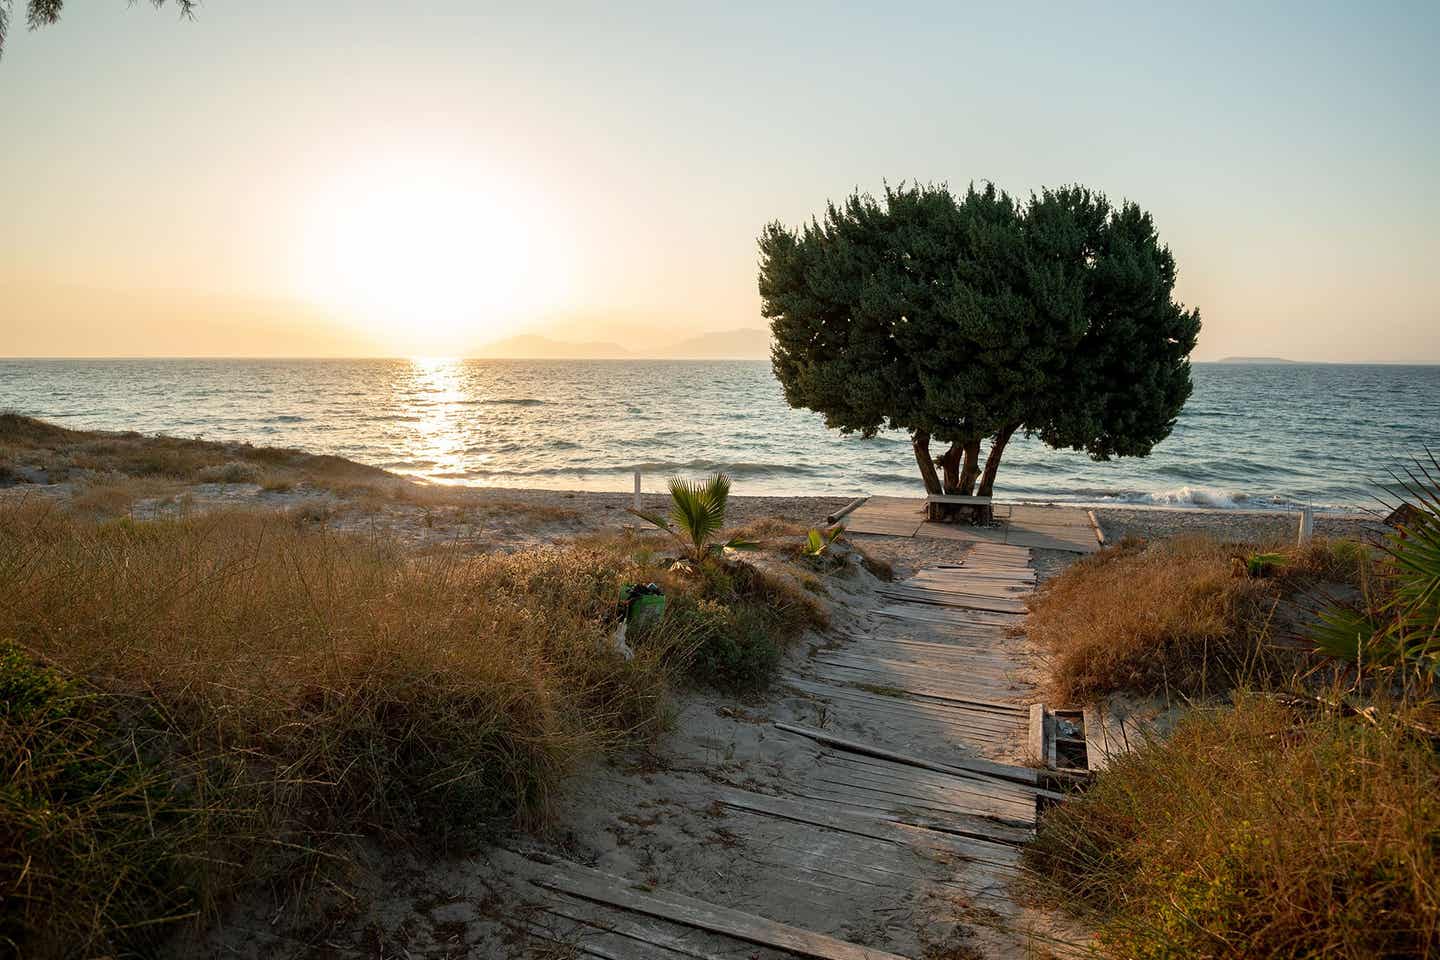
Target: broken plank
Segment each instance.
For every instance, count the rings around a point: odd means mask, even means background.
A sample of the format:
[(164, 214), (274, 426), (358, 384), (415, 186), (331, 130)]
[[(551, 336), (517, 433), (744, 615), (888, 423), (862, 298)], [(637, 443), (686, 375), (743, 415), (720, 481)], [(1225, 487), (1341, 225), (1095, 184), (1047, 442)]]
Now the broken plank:
[(1033, 786), (1039, 782), (1035, 771), (1022, 767), (1015, 767), (977, 759), (968, 759), (949, 764), (909, 756), (857, 741), (835, 736), (819, 730), (777, 720), (773, 726), (837, 748), (877, 757), (899, 763), (961, 776), (978, 774)]
[(905, 960), (896, 955), (733, 909), (715, 905), (690, 897), (649, 888), (645, 885), (567, 861), (541, 863), (506, 850), (491, 850), (490, 857), (536, 886), (615, 906), (693, 927), (820, 960)]
[(1029, 736), (1028, 743), (1030, 756), (1035, 762), (1044, 764), (1048, 754), (1045, 742), (1045, 718), (1046, 710), (1042, 703), (1031, 704), (1029, 720)]
[(718, 788), (717, 799), (724, 805), (843, 833), (886, 842), (910, 851), (919, 860), (929, 859), (916, 850), (916, 846), (929, 846), (971, 859), (990, 860), (1013, 863), (1013, 845), (1025, 842), (1033, 837), (1033, 830), (987, 821), (983, 823), (983, 833), (972, 834), (911, 824), (892, 814), (869, 814), (843, 811), (829, 801), (797, 798), (793, 796), (777, 797), (731, 788)]

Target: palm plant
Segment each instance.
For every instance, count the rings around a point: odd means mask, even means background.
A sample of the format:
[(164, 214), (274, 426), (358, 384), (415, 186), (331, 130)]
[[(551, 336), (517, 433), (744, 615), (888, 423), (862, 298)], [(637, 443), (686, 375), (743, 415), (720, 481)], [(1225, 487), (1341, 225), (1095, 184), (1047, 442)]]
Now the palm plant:
[(1360, 604), (1332, 606), (1321, 614), (1321, 622), (1310, 634), (1322, 654), (1368, 666), (1397, 667), (1429, 688), (1440, 675), (1440, 463), (1427, 451), (1428, 464), (1417, 459), (1415, 469), (1396, 479), (1401, 490), (1402, 508), (1395, 513), (1402, 518), (1381, 547), (1390, 559), (1390, 571), (1378, 587), (1367, 589)]
[(718, 473), (708, 481), (688, 481), (678, 476), (672, 477), (668, 482), (671, 499), (671, 507), (668, 517), (657, 513), (633, 510), (629, 511), (654, 525), (677, 539), (688, 559), (698, 563), (723, 549), (753, 549), (757, 544), (737, 537), (723, 543), (715, 541), (724, 524), (726, 507), (730, 489), (730, 479), (723, 473)]
[(832, 545), (840, 540), (844, 532), (844, 527), (838, 524), (823, 532), (813, 528), (809, 530), (806, 543), (803, 548), (804, 555), (815, 558), (823, 557)]

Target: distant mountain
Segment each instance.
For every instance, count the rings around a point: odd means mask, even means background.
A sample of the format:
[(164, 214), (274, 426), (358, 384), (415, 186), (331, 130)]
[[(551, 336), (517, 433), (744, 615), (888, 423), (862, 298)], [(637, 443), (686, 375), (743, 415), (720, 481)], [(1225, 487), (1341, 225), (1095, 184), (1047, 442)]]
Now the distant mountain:
[(1243, 364), (1292, 364), (1297, 362), (1288, 359), (1273, 357), (1257, 357), (1236, 356), (1219, 359), (1218, 363)]
[(673, 344), (658, 351), (663, 356), (669, 358), (700, 359), (770, 359), (770, 332), (763, 328), (738, 328), (730, 330), (704, 333)]
[(558, 340), (535, 334), (520, 334), (486, 344), (476, 352), (478, 356), (497, 359), (618, 359), (631, 358), (635, 355), (616, 343), (599, 341), (574, 342)]

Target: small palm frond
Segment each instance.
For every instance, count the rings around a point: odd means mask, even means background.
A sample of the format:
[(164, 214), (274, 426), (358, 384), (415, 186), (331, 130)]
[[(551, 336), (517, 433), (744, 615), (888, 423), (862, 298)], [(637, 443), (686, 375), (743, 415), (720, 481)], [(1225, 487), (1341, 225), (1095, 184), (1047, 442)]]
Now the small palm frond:
[(1319, 653), (1339, 660), (1356, 661), (1373, 661), (1379, 659), (1373, 651), (1368, 651), (1381, 627), (1363, 611), (1349, 607), (1336, 605), (1323, 610), (1319, 616), (1319, 622), (1311, 627), (1309, 634)]
[(654, 512), (644, 511), (627, 508), (628, 512), (654, 525), (667, 533), (673, 533), (675, 532), (668, 519), (662, 515)]
[(723, 527), (730, 486), (729, 478), (720, 472), (708, 481), (688, 481), (678, 476), (670, 478), (669, 485), (672, 501), (670, 519), (697, 559), (704, 556), (711, 541)]
[(1357, 608), (1333, 607), (1321, 613), (1321, 621), (1310, 633), (1321, 653), (1337, 658), (1384, 666), (1402, 666), (1428, 685), (1440, 676), (1440, 464), (1427, 449), (1428, 463), (1419, 459), (1402, 475), (1392, 472), (1400, 498), (1395, 531), (1387, 536), (1382, 548), (1391, 560), (1391, 570), (1382, 582), (1382, 588)]
[(844, 532), (844, 527), (838, 524), (822, 532), (813, 528), (809, 530), (807, 537), (807, 543), (804, 549), (805, 555), (815, 557), (823, 555), (828, 549), (840, 539)]

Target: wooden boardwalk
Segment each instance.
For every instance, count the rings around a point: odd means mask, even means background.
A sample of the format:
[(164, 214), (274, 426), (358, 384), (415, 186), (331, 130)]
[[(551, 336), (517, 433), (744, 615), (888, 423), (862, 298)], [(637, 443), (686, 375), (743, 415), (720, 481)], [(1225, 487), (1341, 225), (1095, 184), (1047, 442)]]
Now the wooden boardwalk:
[[(666, 889), (567, 860), (501, 851), (493, 861), (516, 881), (533, 889), (536, 909), (522, 920), (528, 933), (590, 957), (651, 959), (811, 957), (823, 960), (890, 960), (900, 955), (849, 939), (845, 905), (901, 892), (885, 923), (937, 939), (949, 931), (985, 956), (1024, 956), (1033, 946), (1019, 931), (1023, 915), (1006, 888), (1019, 869), (1019, 847), (1033, 836), (1041, 789), (1035, 769), (995, 759), (1014, 755), (1026, 739), (1032, 695), (1014, 634), (1035, 581), (1027, 547), (977, 542), (958, 564), (930, 567), (908, 580), (882, 585), (878, 604), (832, 646), (817, 649), (782, 680), (814, 718), (811, 722), (773, 721), (757, 761), (783, 772), (763, 788), (708, 779), (702, 783), (665, 771), (653, 776), (677, 802), (714, 809), (741, 843), (726, 868), (744, 874), (744, 882), (728, 886), (730, 903), (715, 903), (713, 882), (697, 876)], [(816, 929), (817, 904), (828, 928)]]
[(999, 517), (994, 526), (934, 523), (925, 519), (925, 501), (921, 499), (877, 496), (868, 499), (842, 520), (849, 533), (909, 537), (915, 536), (1085, 553), (1098, 551), (1100, 543), (1098, 526), (1089, 511), (1074, 507), (1031, 505), (1013, 505), (1009, 517)]

